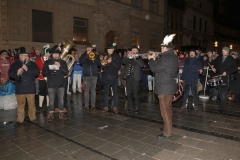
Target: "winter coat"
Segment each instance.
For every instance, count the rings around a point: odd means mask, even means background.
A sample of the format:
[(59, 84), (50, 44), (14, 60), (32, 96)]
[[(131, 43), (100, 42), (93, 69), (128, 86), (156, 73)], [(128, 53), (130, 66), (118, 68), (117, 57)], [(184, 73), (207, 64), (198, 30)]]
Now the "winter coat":
[(169, 50), (164, 52), (159, 60), (152, 60), (154, 59), (149, 60), (149, 64), (150, 68), (155, 74), (155, 90), (154, 90), (156, 94), (161, 94), (168, 95), (175, 94), (176, 92), (176, 80), (178, 69), (178, 60), (177, 56), (172, 49)]

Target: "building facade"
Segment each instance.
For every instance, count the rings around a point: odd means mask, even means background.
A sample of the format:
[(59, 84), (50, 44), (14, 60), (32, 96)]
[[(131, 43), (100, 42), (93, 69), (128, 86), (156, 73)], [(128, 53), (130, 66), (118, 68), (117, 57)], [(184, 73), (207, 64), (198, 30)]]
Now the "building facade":
[(0, 49), (11, 49), (24, 46), (28, 49), (32, 47), (41, 47), (48, 42), (51, 46), (60, 42), (64, 42), (64, 39), (72, 40), (76, 45), (76, 47), (80, 52), (84, 50), (87, 43), (97, 44), (97, 51), (101, 52), (105, 52), (105, 46), (116, 41), (118, 49), (125, 49), (130, 47), (133, 45), (138, 45), (141, 49), (142, 52), (148, 51), (149, 49), (158, 51), (164, 35), (164, 28), (165, 0), (17, 0), (0, 0), (1, 4), (1, 17), (0, 25), (1, 29), (0, 33)]

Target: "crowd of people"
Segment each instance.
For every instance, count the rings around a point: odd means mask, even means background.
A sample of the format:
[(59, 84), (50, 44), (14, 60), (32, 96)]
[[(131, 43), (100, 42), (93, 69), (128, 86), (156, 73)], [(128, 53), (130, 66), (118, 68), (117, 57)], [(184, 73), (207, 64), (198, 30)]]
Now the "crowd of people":
[[(15, 126), (21, 125), (24, 121), (26, 100), (28, 105), (28, 112), (29, 118), (32, 122), (37, 123), (36, 110), (46, 109), (48, 113), (47, 120), (54, 121), (54, 113), (58, 113), (60, 119), (66, 120), (67, 104), (67, 94), (83, 93), (84, 111), (92, 110), (96, 110), (96, 90), (97, 84), (103, 87), (104, 92), (104, 96), (102, 112), (106, 112), (112, 109), (113, 113), (118, 113), (118, 90), (119, 86), (123, 87), (127, 98), (128, 106), (127, 113), (133, 112), (136, 114), (140, 111), (139, 90), (147, 88), (149, 93), (156, 93), (158, 96), (161, 113), (164, 123), (164, 128), (163, 132), (158, 138), (166, 138), (172, 135), (172, 107), (173, 97), (176, 93), (176, 88), (178, 83), (182, 84), (184, 92), (182, 108), (188, 108), (188, 100), (189, 96), (193, 96), (193, 106), (195, 111), (200, 107), (198, 104), (199, 94), (207, 93), (211, 95), (212, 100), (221, 99), (221, 104), (218, 111), (221, 113), (225, 112), (227, 99), (234, 101), (239, 101), (240, 97), (240, 62), (239, 55), (235, 52), (230, 52), (229, 47), (223, 47), (221, 54), (211, 52), (203, 53), (199, 50), (192, 49), (186, 52), (180, 53), (175, 52), (174, 47), (171, 41), (176, 34), (165, 37), (161, 47), (161, 55), (150, 51), (143, 59), (143, 55), (139, 54), (140, 49), (135, 45), (118, 54), (115, 50), (115, 42), (107, 45), (105, 54), (99, 54), (96, 50), (96, 45), (88, 44), (84, 53), (79, 54), (75, 48), (71, 48), (67, 54), (72, 55), (74, 58), (68, 60), (74, 64), (69, 67), (69, 63), (61, 57), (62, 51), (66, 51), (62, 42), (54, 46), (44, 45), (42, 50), (33, 48), (30, 54), (25, 47), (20, 47), (12, 51), (8, 50), (0, 50), (0, 67), (1, 71), (0, 82), (0, 109), (13, 109), (17, 108), (17, 119)], [(109, 107), (109, 92), (112, 96), (113, 102), (112, 107)], [(209, 85), (208, 80), (219, 80), (218, 83)], [(35, 100), (37, 94), (39, 104), (35, 108)], [(46, 105), (42, 105), (45, 99)]]

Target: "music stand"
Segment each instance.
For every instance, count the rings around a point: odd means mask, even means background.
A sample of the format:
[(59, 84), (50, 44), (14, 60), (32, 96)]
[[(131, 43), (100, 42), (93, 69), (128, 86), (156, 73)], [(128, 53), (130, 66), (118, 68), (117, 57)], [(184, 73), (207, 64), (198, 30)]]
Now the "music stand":
[(206, 94), (206, 87), (207, 79), (208, 75), (209, 67), (207, 67), (206, 78), (205, 79), (204, 90), (204, 94), (203, 95), (199, 95), (199, 98), (207, 100), (208, 98), (209, 100), (209, 96), (207, 95)]

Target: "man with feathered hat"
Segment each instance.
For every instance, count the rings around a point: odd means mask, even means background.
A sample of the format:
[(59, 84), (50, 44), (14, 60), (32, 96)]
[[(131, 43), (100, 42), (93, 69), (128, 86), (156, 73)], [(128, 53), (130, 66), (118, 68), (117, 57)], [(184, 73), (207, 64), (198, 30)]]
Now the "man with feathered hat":
[[(118, 99), (118, 94), (117, 90), (118, 84), (118, 72), (120, 68), (121, 62), (120, 56), (115, 52), (114, 51), (116, 44), (117, 43), (111, 43), (106, 47), (107, 53), (107, 59), (108, 65), (103, 67), (102, 81), (104, 86), (104, 107), (102, 111), (103, 112), (107, 112), (109, 109), (108, 105), (109, 101), (108, 100), (109, 96), (109, 92), (110, 86), (112, 87), (113, 95), (113, 111), (114, 113), (118, 113), (117, 105)], [(103, 57), (101, 57), (100, 60), (103, 60)]]
[(170, 34), (172, 35), (167, 35), (164, 39), (162, 44), (161, 45), (162, 57), (158, 60), (156, 59), (156, 55), (153, 53), (148, 55), (149, 64), (151, 71), (155, 73), (155, 93), (158, 95), (161, 114), (164, 124), (163, 133), (162, 133), (156, 137), (159, 139), (165, 139), (172, 135), (172, 102), (173, 96), (176, 92), (176, 82), (175, 78), (177, 77), (178, 67), (178, 59), (176, 54), (174, 53), (172, 41), (175, 34)]
[(43, 56), (36, 58), (36, 63), (40, 71), (40, 74), (38, 76), (39, 90), (38, 88), (39, 92), (38, 94), (39, 96), (39, 107), (42, 108), (42, 104), (43, 104), (44, 97), (46, 97), (47, 105), (45, 106), (49, 106), (49, 100), (47, 88), (47, 83), (46, 79), (43, 75), (42, 72), (44, 64), (44, 62), (48, 60), (51, 55), (50, 51), (51, 49), (49, 44), (47, 44), (43, 46), (43, 48), (42, 52)]
[(35, 80), (36, 78), (39, 74), (40, 73), (38, 68), (35, 62), (30, 61), (30, 57), (29, 54), (25, 48), (22, 48), (20, 51), (19, 60), (15, 61), (10, 67), (10, 68), (8, 72), (9, 78), (15, 80), (16, 88), (16, 96), (18, 105), (17, 112), (17, 121), (14, 126), (18, 126), (22, 124), (25, 118), (25, 112), (26, 98), (28, 102), (28, 112), (29, 118), (32, 122), (37, 123), (36, 116), (35, 97), (36, 89), (36, 85)]

